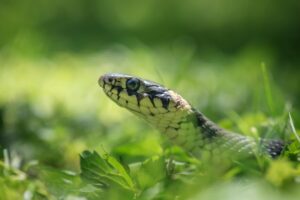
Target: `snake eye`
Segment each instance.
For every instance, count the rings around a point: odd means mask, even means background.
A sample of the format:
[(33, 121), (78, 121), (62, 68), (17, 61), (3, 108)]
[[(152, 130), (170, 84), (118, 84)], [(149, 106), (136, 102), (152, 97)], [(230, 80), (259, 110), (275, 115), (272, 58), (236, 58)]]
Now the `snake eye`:
[(140, 82), (139, 80), (135, 78), (130, 78), (132, 79), (128, 79), (126, 83), (127, 90), (128, 89), (133, 91), (137, 91), (138, 90), (140, 86)]

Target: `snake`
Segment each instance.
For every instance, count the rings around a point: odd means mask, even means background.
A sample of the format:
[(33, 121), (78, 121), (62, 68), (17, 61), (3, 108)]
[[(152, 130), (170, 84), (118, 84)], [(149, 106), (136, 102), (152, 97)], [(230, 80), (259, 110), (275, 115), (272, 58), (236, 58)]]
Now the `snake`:
[(265, 155), (272, 158), (276, 158), (282, 155), (287, 144), (280, 139), (275, 139), (255, 138), (223, 129), (199, 111), (180, 95), (174, 91), (165, 87), (161, 84), (134, 76), (117, 73), (110, 73), (102, 75), (98, 80), (98, 83), (108, 97), (118, 105), (128, 110), (136, 115), (140, 118), (145, 120), (151, 125), (156, 128), (173, 144), (180, 147), (185, 151), (200, 158), (204, 151), (212, 154), (229, 153), (226, 155)]

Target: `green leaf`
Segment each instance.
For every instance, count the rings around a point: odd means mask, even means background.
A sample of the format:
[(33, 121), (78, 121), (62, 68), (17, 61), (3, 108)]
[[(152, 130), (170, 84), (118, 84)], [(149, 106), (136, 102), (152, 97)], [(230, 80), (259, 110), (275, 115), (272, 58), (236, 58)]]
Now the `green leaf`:
[(131, 178), (121, 163), (114, 158), (107, 154), (105, 157), (101, 157), (97, 152), (84, 151), (80, 157), (81, 172), (81, 176), (86, 180), (96, 186), (103, 188), (107, 188), (113, 185), (117, 185), (127, 190), (136, 191), (134, 184)]
[(161, 157), (155, 156), (143, 162), (139, 169), (136, 172), (136, 178), (141, 189), (149, 188), (165, 178), (167, 173), (166, 168), (165, 160), (164, 157)]
[(41, 182), (45, 185), (46, 191), (42, 192), (47, 194), (46, 190), (56, 197), (63, 198), (69, 195), (80, 195), (81, 193), (81, 188), (83, 187), (83, 183), (79, 176), (75, 172), (63, 170), (61, 170), (53, 168), (40, 166), (39, 169), (40, 173), (39, 175)]
[(117, 169), (120, 174), (120, 176), (124, 178), (129, 187), (130, 188), (134, 188), (134, 184), (131, 178), (128, 174), (127, 172), (120, 162), (117, 161), (114, 157), (107, 155), (107, 161), (113, 168)]
[(286, 160), (277, 160), (272, 162), (266, 174), (266, 179), (274, 185), (279, 187), (280, 186), (281, 186), (288, 180), (300, 175), (300, 168), (295, 168), (292, 163)]

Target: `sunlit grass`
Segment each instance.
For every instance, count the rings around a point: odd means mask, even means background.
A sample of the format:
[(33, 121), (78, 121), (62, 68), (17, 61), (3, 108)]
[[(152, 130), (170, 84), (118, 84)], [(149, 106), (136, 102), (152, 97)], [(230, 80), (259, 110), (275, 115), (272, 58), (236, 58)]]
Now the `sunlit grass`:
[[(297, 129), (288, 114), (292, 110), (273, 78), (270, 70), (273, 57), (262, 51), (246, 50), (232, 59), (222, 57), (214, 61), (197, 54), (191, 46), (175, 46), (172, 50), (164, 48), (152, 49), (141, 46), (130, 49), (116, 45), (110, 49), (89, 55), (61, 54), (49, 58), (8, 57), (0, 60), (0, 107), (2, 124), (0, 138), (10, 156), (10, 161), (7, 165), (7, 156), (0, 161), (0, 191), (4, 191), (4, 199), (19, 199), (27, 195), (45, 199), (85, 197), (89, 199), (107, 198), (168, 199), (208, 198), (213, 199), (239, 199), (234, 194), (245, 191), (255, 199), (268, 199), (279, 198), (296, 198), (299, 193), (299, 165), (296, 154), (300, 145), (296, 141), (292, 143), (290, 153), (275, 161), (264, 159), (231, 164), (227, 162), (217, 163), (194, 159), (178, 148), (172, 146), (155, 130), (123, 109), (119, 108), (106, 97), (97, 84), (98, 76), (108, 72), (118, 72), (132, 74), (162, 83), (178, 92), (209, 117), (225, 128), (254, 137), (282, 137), (286, 139), (296, 138)], [(101, 155), (97, 162), (113, 165), (108, 174), (98, 165), (82, 169), (85, 173), (93, 169), (98, 176), (86, 176), (94, 181), (79, 178), (80, 169), (79, 156), (85, 150), (95, 150)], [(94, 184), (103, 181), (103, 187)], [(108, 179), (100, 179), (104, 174)], [(25, 176), (20, 180), (20, 174)], [(125, 175), (126, 181), (122, 182)]]

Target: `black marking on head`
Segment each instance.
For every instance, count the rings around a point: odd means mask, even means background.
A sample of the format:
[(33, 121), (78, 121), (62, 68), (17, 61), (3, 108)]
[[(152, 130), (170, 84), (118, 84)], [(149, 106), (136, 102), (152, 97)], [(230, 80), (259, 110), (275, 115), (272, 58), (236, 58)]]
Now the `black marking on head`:
[(152, 96), (158, 96), (164, 94), (166, 91), (167, 90), (161, 87), (153, 86), (151, 86), (147, 88), (149, 90), (148, 94)]
[(154, 113), (150, 112), (150, 115), (154, 117), (156, 115)]
[(164, 109), (168, 110), (168, 108), (170, 101), (170, 96), (168, 95), (164, 95), (164, 96), (160, 98), (161, 102), (162, 102), (163, 108), (166, 108)]
[(155, 97), (151, 95), (149, 95), (148, 98), (149, 98), (151, 103), (152, 103), (153, 107), (156, 108), (156, 106), (154, 102), (154, 99)]
[(111, 87), (109, 91), (110, 92), (112, 92), (114, 90), (115, 86), (113, 85), (111, 85)]
[(162, 87), (158, 85), (150, 84), (150, 82), (144, 81), (145, 84), (147, 88), (146, 94), (147, 93), (151, 102), (153, 106), (153, 107), (157, 107), (156, 106), (154, 102), (154, 98), (159, 98), (162, 102), (164, 108), (167, 109), (171, 98), (169, 94), (167, 94), (167, 89)]
[(127, 93), (129, 96), (136, 95), (136, 91), (133, 91), (129, 89), (126, 89)]
[(114, 86), (115, 89), (117, 89), (117, 94), (119, 97), (120, 94), (123, 90), (124, 89), (120, 86)]
[(137, 100), (137, 104), (140, 108), (140, 102), (144, 97), (142, 94), (138, 93), (135, 94)]
[(120, 97), (120, 93), (124, 90), (123, 89), (121, 86), (113, 85), (112, 85), (111, 89), (108, 91), (112, 92), (115, 88), (117, 91), (117, 98), (119, 101)]
[(171, 99), (170, 95), (165, 93), (160, 94), (156, 94), (150, 93), (150, 96), (149, 97), (154, 107), (156, 107), (154, 103), (154, 98), (157, 98), (161, 100), (163, 108), (166, 108), (164, 109), (168, 110), (168, 107), (170, 103), (170, 99)]
[(113, 80), (115, 80), (111, 77), (110, 77), (107, 79), (109, 83), (113, 83)]

